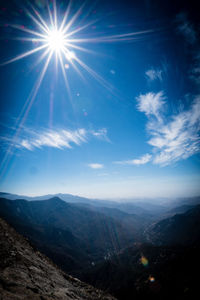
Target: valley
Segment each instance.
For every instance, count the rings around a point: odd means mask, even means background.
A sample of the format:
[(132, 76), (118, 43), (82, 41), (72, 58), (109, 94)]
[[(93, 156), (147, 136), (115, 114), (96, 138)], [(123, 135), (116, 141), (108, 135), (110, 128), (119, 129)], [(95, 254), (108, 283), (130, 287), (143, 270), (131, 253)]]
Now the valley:
[[(190, 205), (188, 200), (188, 205), (171, 207), (145, 203), (124, 203), (86, 199), (82, 198), (81, 202), (62, 200), (56, 196), (52, 198), (44, 200), (33, 199), (29, 200), (20, 199), (12, 200), (4, 198), (0, 198), (0, 216), (30, 241), (33, 246), (47, 256), (65, 272), (77, 278), (111, 294), (121, 300), (130, 300), (134, 294), (134, 299), (142, 299), (153, 296), (165, 299), (173, 295), (182, 296), (189, 299), (196, 287), (197, 279), (195, 275), (199, 268), (198, 255), (200, 248), (200, 207), (197, 203)], [(195, 263), (191, 263), (191, 258)]]

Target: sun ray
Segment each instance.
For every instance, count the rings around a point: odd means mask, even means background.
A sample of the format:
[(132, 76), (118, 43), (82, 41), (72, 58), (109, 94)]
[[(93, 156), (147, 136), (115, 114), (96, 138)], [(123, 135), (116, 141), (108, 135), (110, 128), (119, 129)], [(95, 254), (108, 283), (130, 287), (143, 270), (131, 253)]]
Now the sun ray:
[(16, 123), (16, 130), (12, 139), (13, 141), (9, 146), (2, 161), (1, 160), (0, 169), (0, 178), (3, 176), (7, 168), (11, 158), (10, 153), (12, 153), (13, 149), (15, 145), (15, 141), (18, 137), (23, 126), (30, 110), (33, 103), (37, 94), (41, 84), (44, 77), (49, 64), (51, 58), (53, 53), (51, 52), (48, 57), (37, 81), (32, 91), (30, 96), (28, 98), (18, 118), (19, 122)]
[(39, 13), (34, 7), (32, 4), (30, 4), (32, 9), (38, 18), (44, 26), (45, 27), (48, 32), (49, 30), (49, 28), (47, 24)]
[(9, 24), (9, 26), (19, 30), (23, 31), (27, 33), (32, 34), (36, 36), (38, 36), (42, 38), (45, 38), (45, 34), (42, 34), (38, 32), (34, 31), (23, 26), (17, 25)]
[(64, 79), (68, 94), (69, 96), (70, 94), (70, 89), (69, 84), (67, 78), (65, 69), (62, 57), (60, 53), (58, 53), (58, 57), (60, 62), (61, 67)]
[(22, 123), (20, 124), (24, 124), (24, 122), (28, 114), (37, 94), (41, 84), (46, 72), (51, 58), (53, 54), (53, 52), (50, 52), (48, 57), (41, 72), (36, 84), (36, 86), (34, 88), (33, 94), (26, 110), (22, 119)]
[(58, 26), (57, 21), (57, 13), (56, 0), (54, 0), (53, 3), (54, 18), (54, 26), (56, 29), (56, 31)]
[(107, 89), (112, 92), (113, 90), (113, 86), (109, 83), (101, 76), (96, 72), (93, 70), (82, 61), (79, 58), (75, 57), (75, 59), (87, 72), (91, 75), (100, 83)]
[(48, 27), (45, 26), (36, 19), (26, 8), (26, 11), (29, 17), (34, 21), (36, 25), (38, 25), (40, 29), (44, 32), (48, 34), (49, 30), (48, 31)]
[(66, 48), (63, 52), (64, 55), (67, 61), (69, 61), (71, 65), (72, 65), (74, 69), (77, 73), (82, 79), (82, 81), (83, 79), (85, 83), (85, 78), (84, 77), (76, 65), (74, 64), (73, 59), (69, 59), (69, 55), (70, 56)]
[(54, 26), (53, 16), (50, 8), (49, 3), (47, 4), (50, 21), (52, 29)]
[(33, 54), (37, 52), (42, 50), (43, 49), (47, 47), (47, 45), (42, 45), (42, 46), (35, 48), (16, 57), (12, 59), (1, 64), (0, 66), (3, 66), (14, 62), (24, 58)]
[(85, 29), (92, 25), (93, 25), (99, 21), (97, 18), (96, 20), (94, 20), (80, 27), (79, 27), (74, 30), (70, 32), (65, 35), (65, 38), (67, 38)]
[(16, 38), (11, 38), (10, 40), (25, 41), (34, 43), (35, 42), (45, 42), (45, 39), (43, 38), (37, 38), (33, 37), (35, 38), (31, 37), (32, 38), (24, 37), (14, 37)]
[(93, 51), (89, 49), (79, 46), (75, 45), (71, 43), (66, 42), (66, 47), (73, 48), (81, 51), (84, 52), (95, 55), (100, 54), (95, 51)]
[[(149, 30), (137, 32), (128, 33), (124, 34), (107, 36), (103, 36), (95, 38), (85, 38), (79, 39), (81, 38), (68, 39), (68, 42), (73, 43), (100, 43), (117, 42), (129, 40), (134, 40), (140, 38), (141, 38), (142, 35), (152, 33), (156, 31), (152, 29), (153, 30)], [(138, 38), (135, 36), (139, 36)]]
[(68, 6), (63, 18), (62, 22), (60, 26), (60, 31), (62, 31), (64, 27), (69, 16), (70, 11), (72, 3), (72, 0), (70, 0), (68, 4)]
[[(51, 58), (53, 54), (54, 53), (50, 52), (48, 57), (40, 74), (31, 92), (29, 97), (28, 97), (26, 101), (18, 118), (19, 120), (19, 124), (16, 124), (16, 126), (20, 127), (23, 125), (24, 121), (22, 123), (22, 120), (26, 120), (24, 118), (25, 115), (27, 115), (27, 110), (29, 111), (32, 104), (36, 96), (40, 86), (45, 74), (49, 64)], [(42, 55), (46, 56), (48, 54), (49, 50), (48, 49), (48, 53), (47, 51)], [(40, 59), (41, 61), (41, 56)]]
[(36, 66), (37, 66), (41, 63), (39, 62), (42, 62), (42, 59), (43, 61), (48, 54), (49, 53), (50, 53), (49, 49), (45, 49), (47, 50), (43, 52), (41, 56), (38, 57), (36, 61), (31, 68), (32, 71)]
[(84, 2), (75, 14), (74, 14), (70, 20), (63, 29), (63, 33), (66, 33), (74, 23), (78, 17), (81, 13), (82, 10), (85, 5), (85, 4)]

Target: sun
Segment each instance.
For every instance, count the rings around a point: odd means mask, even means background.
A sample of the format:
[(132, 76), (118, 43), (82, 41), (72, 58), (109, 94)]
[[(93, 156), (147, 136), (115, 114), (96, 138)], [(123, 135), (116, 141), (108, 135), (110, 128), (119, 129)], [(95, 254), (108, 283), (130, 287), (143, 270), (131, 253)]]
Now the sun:
[[(18, 117), (18, 121), (16, 124), (16, 133), (13, 138), (13, 141), (18, 135), (30, 111), (49, 66), (52, 59), (54, 59), (55, 65), (53, 76), (58, 76), (58, 67), (63, 75), (64, 81), (70, 101), (72, 102), (71, 92), (69, 79), (70, 75), (73, 71), (86, 83), (85, 77), (86, 71), (91, 76), (116, 97), (119, 97), (117, 89), (85, 62), (85, 59), (89, 59), (90, 55), (102, 55), (102, 53), (97, 53), (89, 48), (93, 43), (109, 43), (127, 41), (137, 41), (141, 39), (143, 35), (151, 33), (155, 31), (154, 29), (137, 32), (132, 32), (108, 35), (97, 34), (96, 36), (86, 34), (82, 35), (85, 29), (87, 31), (100, 20), (92, 17), (89, 21), (81, 17), (84, 15), (90, 17), (89, 12), (83, 15), (83, 9), (85, 4), (81, 5), (78, 10), (74, 10), (72, 5), (76, 0), (70, 0), (64, 15), (61, 16), (57, 11), (56, 0), (46, 0), (45, 7), (48, 13), (44, 19), (40, 12), (30, 3), (30, 9), (24, 8), (25, 13), (32, 21), (31, 27), (17, 24), (10, 24), (6, 25), (13, 29), (23, 32), (24, 36), (20, 35), (19, 37), (14, 33), (13, 40), (32, 43), (32, 48), (2, 63), (0, 61), (0, 67), (7, 65), (36, 54), (35, 59), (34, 67), (43, 62), (43, 65), (30, 93)], [(8, 164), (14, 143), (13, 142), (7, 151), (2, 164), (4, 173)], [(85, 48), (83, 45), (87, 45)]]
[(64, 51), (67, 41), (63, 32), (56, 29), (54, 29), (48, 32), (46, 39), (47, 47), (48, 45), (50, 51), (56, 52), (60, 52)]
[(71, 68), (84, 80), (81, 70), (85, 70), (87, 72), (105, 88), (112, 92), (114, 88), (104, 78), (91, 68), (80, 58), (79, 53), (82, 52), (87, 53), (89, 58), (91, 54), (96, 55), (96, 53), (90, 49), (84, 47), (79, 44), (84, 44), (89, 45), (95, 43), (107, 43), (124, 41), (137, 40), (141, 34), (145, 34), (151, 32), (151, 30), (140, 32), (133, 32), (122, 34), (108, 36), (104, 35), (96, 37), (87, 37), (82, 38), (79, 34), (86, 29), (89, 29), (93, 25), (98, 22), (98, 19), (93, 19), (87, 23), (80, 23), (80, 18), (84, 4), (74, 13), (71, 13), (72, 9), (71, 8), (73, 0), (69, 1), (67, 8), (62, 18), (60, 16), (57, 11), (56, 0), (52, 0), (52, 5), (50, 5), (48, 0), (47, 1), (46, 6), (49, 16), (45, 20), (40, 13), (31, 5), (31, 10), (25, 9), (27, 15), (33, 22), (36, 28), (31, 29), (23, 25), (9, 24), (10, 27), (25, 32), (25, 37), (14, 37), (14, 39), (32, 43), (32, 49), (21, 54), (5, 62), (0, 64), (2, 66), (21, 60), (36, 53), (40, 53), (36, 61), (35, 66), (42, 61), (45, 61), (41, 72), (34, 88), (33, 97), (30, 102), (32, 103), (33, 99), (36, 95), (50, 63), (51, 60), (54, 56), (56, 70), (55, 74), (57, 74), (58, 65), (60, 65), (68, 92), (70, 97), (70, 86), (68, 81), (70, 74)]
[(50, 5), (48, 0), (46, 2), (46, 8), (48, 12), (48, 16), (44, 19), (40, 13), (32, 5), (30, 10), (24, 8), (27, 15), (33, 22), (34, 27), (26, 27), (23, 25), (13, 24), (9, 24), (10, 27), (24, 32), (24, 36), (16, 37), (15, 35), (14, 39), (32, 43), (32, 48), (13, 58), (3, 63), (0, 63), (0, 67), (20, 60), (37, 53), (36, 60), (34, 66), (36, 66), (44, 60), (44, 63), (40, 73), (28, 98), (24, 106), (24, 111), (22, 110), (25, 119), (33, 103), (50, 63), (53, 58), (55, 59), (55, 75), (57, 76), (59, 66), (62, 73), (69, 97), (71, 100), (71, 94), (69, 80), (71, 72), (75, 71), (80, 78), (85, 82), (85, 78), (82, 73), (83, 70), (87, 72), (105, 88), (110, 92), (114, 94), (114, 87), (84, 61), (80, 57), (80, 52), (87, 54), (87, 59), (91, 55), (97, 55), (96, 52), (82, 46), (82, 44), (89, 46), (95, 43), (108, 43), (124, 41), (139, 40), (141, 35), (151, 32), (153, 30), (149, 30), (138, 32), (133, 32), (108, 36), (104, 35), (100, 36), (97, 33), (97, 37), (85, 35), (81, 36), (86, 29), (88, 30), (99, 20), (93, 18), (88, 22), (81, 23), (81, 18), (84, 5), (80, 6), (73, 14), (71, 8), (73, 0), (70, 0), (64, 15), (61, 17), (57, 11), (56, 0), (52, 0)]

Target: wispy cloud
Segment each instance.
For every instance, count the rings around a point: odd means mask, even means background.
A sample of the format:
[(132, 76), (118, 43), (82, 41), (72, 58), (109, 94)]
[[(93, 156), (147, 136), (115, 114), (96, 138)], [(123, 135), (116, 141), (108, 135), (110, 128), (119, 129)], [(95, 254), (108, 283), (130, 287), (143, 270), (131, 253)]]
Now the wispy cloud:
[(161, 113), (163, 106), (165, 103), (165, 99), (164, 95), (162, 91), (161, 91), (157, 93), (150, 92), (146, 94), (142, 94), (138, 97), (136, 99), (138, 103), (137, 107), (140, 112), (144, 112), (146, 115), (148, 117), (152, 116), (157, 118), (157, 120), (161, 120)]
[(104, 167), (104, 165), (99, 163), (91, 163), (87, 165), (89, 166), (88, 167), (92, 168), (93, 169), (103, 169)]
[(193, 25), (188, 19), (188, 17), (186, 13), (182, 12), (183, 13), (178, 14), (176, 18), (176, 21), (178, 25), (177, 28), (178, 32), (179, 32), (183, 35), (184, 35), (188, 43), (193, 44), (197, 41), (197, 35)]
[(160, 80), (161, 82), (163, 78), (162, 77), (162, 70), (155, 69), (151, 68), (152, 69), (147, 70), (145, 73), (146, 76), (149, 81)]
[(100, 136), (104, 136), (104, 140), (106, 139), (107, 133), (106, 129), (101, 129), (97, 131), (90, 131), (83, 128), (78, 129), (74, 130), (64, 129), (57, 129), (51, 130), (49, 129), (35, 130), (23, 127), (19, 135), (14, 137), (4, 136), (0, 137), (1, 141), (7, 144), (11, 144), (14, 148), (21, 149), (25, 149), (31, 151), (40, 148), (40, 149), (46, 147), (57, 148), (62, 150), (66, 148), (72, 148), (73, 145), (79, 146), (84, 143), (88, 142), (89, 138), (94, 137), (98, 138)]
[(153, 161), (156, 164), (167, 165), (176, 161), (187, 158), (191, 156), (200, 151), (200, 140), (199, 136), (200, 124), (200, 97), (197, 97), (193, 102), (191, 106), (188, 110), (183, 111), (178, 114), (171, 117), (171, 121), (169, 121), (161, 126), (153, 127), (150, 132), (153, 137), (147, 142), (154, 148), (155, 154)]
[(107, 129), (105, 128), (101, 128), (103, 129), (100, 129), (96, 131), (92, 130), (91, 133), (93, 136), (101, 140), (106, 140), (104, 141), (110, 142), (110, 140), (107, 135)]
[(177, 114), (171, 116), (166, 122), (163, 113), (163, 106), (165, 102), (163, 100), (163, 93), (161, 92), (156, 94), (150, 93), (145, 95), (141, 95), (138, 99), (139, 103), (138, 110), (145, 113), (148, 118), (147, 127), (148, 133), (152, 136), (148, 142), (153, 148), (153, 155), (152, 159), (153, 163), (163, 165), (168, 165), (176, 161), (187, 158), (196, 153), (200, 151), (200, 141), (199, 137), (200, 123), (200, 96), (196, 97), (188, 110), (183, 110)]
[(174, 114), (167, 118), (164, 114), (163, 106), (167, 106), (164, 100), (163, 91), (156, 94), (152, 93), (148, 93), (144, 95), (140, 95), (137, 99), (138, 103), (138, 110), (145, 113), (147, 117), (147, 131), (151, 138), (146, 142), (153, 147), (152, 148), (151, 154), (146, 154), (138, 159), (118, 161), (114, 163), (125, 165), (142, 165), (152, 161), (152, 163), (164, 166), (169, 165), (175, 162), (186, 159), (200, 151), (200, 139), (199, 135), (200, 127), (200, 96), (195, 97), (192, 103), (188, 109), (183, 110), (176, 114)]
[(74, 131), (62, 129), (63, 130), (45, 130), (41, 132), (35, 132), (30, 136), (24, 139), (19, 139), (18, 143), (15, 145), (19, 148), (25, 148), (28, 150), (33, 150), (36, 148), (50, 147), (62, 149), (67, 148), (72, 148), (72, 144), (79, 145), (87, 141), (86, 136), (86, 131), (85, 129), (81, 129), (75, 130)]
[[(139, 97), (138, 100), (139, 101), (138, 110), (145, 113), (148, 118), (147, 127), (148, 133), (152, 136), (148, 142), (153, 148), (153, 155), (152, 159), (153, 163), (163, 165), (168, 165), (179, 160), (186, 159), (200, 151), (200, 140), (199, 136), (200, 124), (200, 95), (192, 98), (191, 103), (188, 109), (183, 109), (179, 113), (172, 115), (166, 119), (164, 113), (164, 99), (160, 98), (159, 94), (154, 94), (150, 93), (151, 97), (148, 94)], [(180, 13), (176, 18), (177, 31), (184, 36), (188, 45), (197, 45), (197, 34), (193, 25), (189, 20), (186, 13)], [(199, 83), (200, 73), (200, 57), (193, 48), (192, 51), (194, 65), (191, 66), (190, 74), (190, 78), (197, 83)], [(151, 113), (153, 110), (152, 105), (154, 108), (155, 114)], [(161, 97), (163, 97), (163, 93), (161, 92)]]
[(115, 164), (128, 165), (143, 165), (147, 163), (151, 160), (152, 155), (148, 154), (146, 154), (141, 157), (137, 159), (122, 161), (118, 161), (114, 162)]

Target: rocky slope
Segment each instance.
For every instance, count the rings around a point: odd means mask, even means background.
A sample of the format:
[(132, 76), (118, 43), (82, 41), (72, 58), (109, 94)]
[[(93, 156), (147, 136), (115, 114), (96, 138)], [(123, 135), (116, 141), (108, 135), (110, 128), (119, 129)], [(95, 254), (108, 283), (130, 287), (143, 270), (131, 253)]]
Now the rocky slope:
[(69, 299), (77, 300), (81, 299), (90, 300), (102, 299), (109, 300), (114, 300), (114, 298), (64, 273), (48, 259), (31, 246), (26, 239), (20, 235), (2, 219), (0, 219), (0, 300), (7, 300), (27, 299), (36, 300), (71, 300)]

